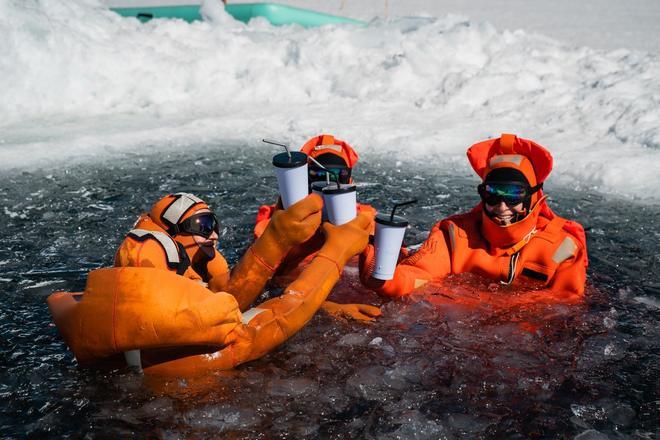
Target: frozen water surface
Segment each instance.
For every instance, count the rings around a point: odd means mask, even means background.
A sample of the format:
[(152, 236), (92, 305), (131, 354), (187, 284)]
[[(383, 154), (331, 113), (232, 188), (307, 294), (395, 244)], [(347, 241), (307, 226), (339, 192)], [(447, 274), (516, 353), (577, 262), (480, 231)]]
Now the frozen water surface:
[[(650, 439), (657, 435), (659, 269), (660, 89), (657, 44), (657, 3), (650, 0), (585, 2), (487, 2), (307, 1), (301, 6), (374, 20), (369, 27), (274, 28), (259, 20), (247, 26), (233, 21), (217, 8), (211, 21), (189, 24), (175, 20), (155, 20), (145, 25), (108, 12), (99, 0), (54, 1), (0, 1), (0, 133), (0, 294), (0, 436), (208, 438), (507, 438)], [(418, 197), (421, 203), (406, 210), (412, 222), (406, 241), (418, 245), (436, 220), (470, 208), (478, 199), (464, 154), (469, 143), (511, 131), (549, 146), (557, 162), (547, 186), (556, 212), (586, 225), (591, 260), (587, 301), (584, 307), (547, 306), (503, 312), (487, 307), (468, 308), (448, 303), (444, 294), (471, 295), (476, 288), (509, 293), (473, 276), (456, 278), (441, 292), (428, 290), (402, 302), (385, 302), (361, 288), (351, 267), (331, 297), (340, 302), (357, 301), (383, 305), (383, 317), (367, 326), (318, 314), (300, 333), (270, 355), (234, 370), (195, 380), (159, 381), (122, 372), (80, 371), (52, 325), (44, 299), (55, 290), (82, 290), (89, 270), (112, 264), (113, 253), (139, 213), (168, 191), (190, 191), (206, 199), (222, 218), (221, 251), (232, 264), (248, 246), (257, 205), (276, 198), (268, 152), (256, 136), (286, 137), (296, 144), (321, 131), (331, 132), (357, 146), (361, 154), (359, 199), (383, 209), (392, 201)], [(592, 33), (593, 17), (613, 16), (613, 22)], [(471, 16), (444, 15), (454, 10)]]
[[(533, 438), (652, 438), (657, 432), (658, 327), (657, 318), (659, 249), (658, 208), (559, 186), (548, 188), (556, 212), (581, 221), (587, 229), (591, 260), (587, 301), (584, 307), (548, 306), (502, 312), (485, 307), (468, 309), (437, 300), (444, 292), (426, 292), (404, 301), (386, 302), (359, 287), (355, 270), (349, 272), (331, 296), (339, 302), (358, 301), (383, 305), (383, 316), (370, 326), (341, 320), (320, 313), (298, 334), (270, 355), (233, 370), (198, 379), (164, 381), (136, 376), (125, 371), (100, 372), (79, 369), (52, 324), (44, 299), (55, 290), (81, 290), (89, 270), (112, 264), (113, 253), (139, 213), (167, 191), (189, 191), (205, 198), (216, 210), (222, 222), (221, 250), (230, 262), (236, 262), (249, 243), (256, 207), (275, 198), (275, 182), (268, 160), (271, 155), (238, 145), (203, 145), (192, 151), (164, 154), (120, 154), (117, 160), (51, 169), (5, 172), (0, 190), (4, 227), (0, 232), (1, 267), (0, 350), (0, 433), (6, 438), (29, 436), (152, 436), (166, 438), (229, 436), (236, 438), (410, 438), (414, 439)], [(406, 238), (410, 245), (421, 242), (436, 219), (470, 208), (476, 201), (476, 179), (460, 170), (440, 171), (421, 161), (401, 161), (395, 165), (388, 157), (367, 154), (355, 176), (360, 183), (358, 200), (383, 209), (393, 200), (419, 197), (420, 204), (405, 211), (413, 222)], [(475, 288), (488, 288), (488, 282), (467, 275), (447, 285), (448, 292), (467, 294)]]

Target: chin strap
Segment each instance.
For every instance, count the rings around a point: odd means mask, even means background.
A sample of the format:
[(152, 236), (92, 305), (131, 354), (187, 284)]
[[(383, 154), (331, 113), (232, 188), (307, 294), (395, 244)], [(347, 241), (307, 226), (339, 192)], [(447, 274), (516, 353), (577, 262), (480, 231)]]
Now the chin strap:
[[(524, 211), (525, 212), (526, 212), (525, 216), (526, 216), (529, 211), (530, 211), (531, 199), (533, 195), (534, 194), (543, 188), (543, 182), (541, 182), (541, 183), (535, 186), (530, 188), (530, 196), (525, 200), (523, 205)], [(525, 217), (522, 217), (520, 218), (515, 220), (518, 221)]]

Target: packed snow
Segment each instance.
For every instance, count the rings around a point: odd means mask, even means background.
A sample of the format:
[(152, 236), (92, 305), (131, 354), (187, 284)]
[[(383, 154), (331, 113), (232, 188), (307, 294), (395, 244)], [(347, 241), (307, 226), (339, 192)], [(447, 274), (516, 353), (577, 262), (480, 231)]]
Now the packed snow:
[[(656, 52), (627, 48), (606, 51), (551, 38), (532, 30), (499, 28), (488, 22), (462, 15), (421, 13), (416, 16), (404, 16), (393, 1), (389, 14), (376, 14), (366, 27), (345, 25), (306, 29), (296, 26), (273, 27), (261, 18), (245, 24), (232, 20), (217, 2), (210, 0), (204, 4), (205, 21), (190, 24), (179, 20), (154, 20), (145, 24), (113, 14), (100, 0), (50, 1), (9, 1), (0, 1), (0, 95), (0, 170), (61, 167), (76, 161), (111, 160), (133, 151), (152, 153), (224, 145), (249, 145), (259, 149), (261, 137), (273, 137), (297, 144), (320, 132), (330, 132), (354, 145), (366, 157), (386, 154), (392, 160), (414, 160), (445, 169), (467, 172), (465, 149), (473, 143), (508, 131), (534, 140), (551, 149), (557, 165), (549, 183), (598, 191), (654, 203), (660, 198), (660, 151), (660, 61)], [(349, 15), (352, 2), (345, 2), (345, 15)], [(363, 7), (356, 18), (368, 19)]]

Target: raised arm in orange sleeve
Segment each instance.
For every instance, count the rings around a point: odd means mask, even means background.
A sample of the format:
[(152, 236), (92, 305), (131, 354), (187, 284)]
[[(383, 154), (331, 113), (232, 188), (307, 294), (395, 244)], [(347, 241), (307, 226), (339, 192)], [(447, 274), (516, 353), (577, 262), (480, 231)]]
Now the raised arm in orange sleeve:
[(398, 297), (410, 294), (414, 289), (423, 285), (431, 280), (444, 277), (451, 273), (451, 263), (446, 232), (441, 227), (441, 223), (437, 223), (433, 228), (428, 238), (416, 253), (400, 261), (396, 268), (393, 279), (386, 281), (379, 280), (371, 277), (375, 264), (375, 251), (373, 246), (369, 245), (361, 255), (360, 260), (360, 276), (363, 284), (380, 294), (391, 297)]

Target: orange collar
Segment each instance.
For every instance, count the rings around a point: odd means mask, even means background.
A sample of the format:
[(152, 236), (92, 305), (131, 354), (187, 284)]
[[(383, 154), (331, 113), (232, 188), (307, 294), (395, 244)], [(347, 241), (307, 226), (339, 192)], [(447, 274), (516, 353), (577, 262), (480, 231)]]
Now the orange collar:
[(481, 232), (493, 249), (499, 249), (503, 250), (510, 255), (517, 252), (528, 243), (531, 238), (536, 232), (536, 228), (541, 209), (538, 208), (545, 202), (546, 195), (536, 203), (529, 213), (524, 219), (507, 226), (501, 226), (495, 223), (491, 218), (486, 215), (485, 208), (481, 204), (482, 215)]

